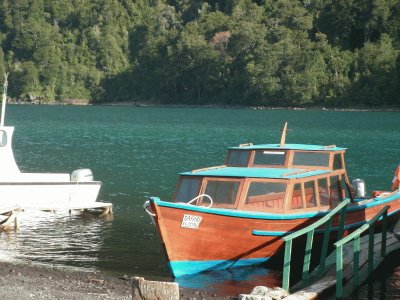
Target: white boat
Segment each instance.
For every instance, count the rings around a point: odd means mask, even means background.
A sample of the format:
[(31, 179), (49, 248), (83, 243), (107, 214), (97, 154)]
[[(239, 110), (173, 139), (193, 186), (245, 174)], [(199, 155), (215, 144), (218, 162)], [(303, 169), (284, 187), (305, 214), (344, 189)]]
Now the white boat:
[[(100, 188), (102, 184), (100, 181), (94, 181), (92, 173), (90, 169), (81, 169), (73, 171), (71, 174), (66, 173), (62, 174), (56, 173), (25, 173), (21, 172), (15, 160), (12, 148), (12, 142), (14, 127), (4, 125), (4, 120), (6, 104), (7, 82), (7, 76), (5, 76), (1, 115), (0, 132), (0, 206), (5, 205), (17, 205), (22, 209), (58, 210), (63, 209), (71, 209), (99, 208), (103, 203), (96, 202)], [(105, 206), (110, 206), (110, 203), (104, 203)]]

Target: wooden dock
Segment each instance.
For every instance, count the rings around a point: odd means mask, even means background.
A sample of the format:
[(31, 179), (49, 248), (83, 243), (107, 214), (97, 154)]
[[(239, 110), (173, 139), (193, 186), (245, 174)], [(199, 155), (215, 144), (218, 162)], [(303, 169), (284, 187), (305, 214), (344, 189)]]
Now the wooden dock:
[[(348, 296), (364, 282), (382, 262), (388, 254), (400, 248), (400, 221), (393, 232), (388, 231), (388, 212), (389, 206), (385, 205), (375, 216), (344, 237), (346, 210), (349, 200), (345, 200), (334, 209), (316, 222), (282, 238), (285, 243), (285, 249), (282, 284), (283, 289), (292, 292), (288, 299), (314, 299), (335, 287), (335, 298), (342, 298)], [(306, 237), (305, 252), (301, 281), (293, 286), (290, 286), (290, 274), (292, 255), (292, 248), (293, 240), (301, 237)], [(318, 230), (323, 233), (322, 243), (317, 243), (320, 250), (319, 266), (310, 273), (310, 268), (314, 235)], [(337, 231), (336, 241), (333, 245), (333, 252), (328, 256), (328, 247), (332, 230), (332, 220), (335, 215), (340, 215)]]
[(113, 213), (112, 207), (112, 203), (104, 202), (90, 202), (88, 203), (80, 203), (76, 204), (64, 203), (59, 203), (55, 204), (50, 207), (35, 207), (35, 209), (52, 212), (63, 211), (68, 211), (71, 213), (74, 211), (81, 211), (81, 212), (85, 211), (89, 212), (91, 211), (96, 212), (100, 212), (100, 216), (108, 215)]
[(13, 205), (15, 206), (4, 206), (0, 207), (0, 230), (6, 230), (10, 228), (13, 225), (15, 230), (18, 226), (18, 224), (17, 215), (19, 214), (20, 210), (19, 206)]
[[(325, 270), (321, 272), (321, 267), (318, 267), (311, 272), (309, 281), (306, 287), (302, 287), (301, 281), (290, 289), (294, 291), (291, 295), (285, 298), (286, 300), (301, 299), (313, 299), (318, 298), (319, 295), (327, 293), (335, 293), (334, 288), (337, 284), (336, 275), (336, 251), (334, 251), (327, 257)], [(344, 246), (343, 253), (343, 295), (346, 296), (351, 294), (360, 284), (366, 280), (369, 275), (368, 265), (369, 261), (369, 235), (365, 235), (360, 239), (359, 264), (359, 273), (358, 284), (354, 284), (354, 274), (353, 244), (349, 243)], [(375, 270), (382, 262), (386, 258), (381, 256), (382, 239), (382, 235), (379, 233), (374, 235), (374, 244), (372, 269)], [(391, 232), (387, 232), (386, 239), (386, 255), (400, 248), (400, 241)]]

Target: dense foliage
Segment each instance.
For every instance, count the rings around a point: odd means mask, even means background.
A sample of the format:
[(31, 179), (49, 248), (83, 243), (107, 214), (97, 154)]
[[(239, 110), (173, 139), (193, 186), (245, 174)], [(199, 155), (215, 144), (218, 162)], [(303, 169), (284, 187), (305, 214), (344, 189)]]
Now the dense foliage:
[(145, 103), (161, 103), (299, 106), (321, 105), (326, 106), (400, 106), (400, 0), (211, 0), (207, 1), (167, 0), (0, 0), (0, 73), (10, 72), (9, 96), (23, 100), (49, 102), (70, 99), (89, 99), (94, 102), (125, 101), (139, 101)]

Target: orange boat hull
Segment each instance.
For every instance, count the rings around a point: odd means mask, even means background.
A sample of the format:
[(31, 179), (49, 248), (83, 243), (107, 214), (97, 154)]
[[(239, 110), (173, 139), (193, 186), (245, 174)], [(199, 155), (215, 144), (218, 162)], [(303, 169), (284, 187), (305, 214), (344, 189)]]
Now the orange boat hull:
[[(279, 214), (201, 207), (178, 203), (165, 202), (153, 197), (150, 205), (155, 215), (155, 221), (163, 241), (171, 270), (175, 277), (210, 270), (222, 269), (231, 267), (258, 264), (266, 261), (283, 250), (282, 236), (286, 235), (311, 224), (329, 212), (304, 212), (296, 214)], [(392, 197), (381, 201), (373, 201), (366, 205), (352, 205), (348, 207), (345, 227), (347, 231), (354, 230), (376, 215), (384, 205), (391, 205), (388, 214), (393, 220), (400, 211), (400, 193)], [(338, 231), (334, 228), (338, 223), (337, 218), (333, 223), (333, 234)]]

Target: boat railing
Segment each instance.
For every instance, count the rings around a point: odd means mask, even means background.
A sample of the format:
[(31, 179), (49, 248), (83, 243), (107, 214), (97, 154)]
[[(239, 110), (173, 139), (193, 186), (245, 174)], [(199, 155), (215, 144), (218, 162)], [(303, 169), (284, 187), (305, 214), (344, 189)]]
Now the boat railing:
[(344, 223), (346, 215), (346, 208), (350, 200), (346, 199), (341, 202), (340, 204), (319, 220), (305, 228), (299, 230), (282, 238), (285, 244), (282, 287), (286, 290), (289, 291), (291, 264), (293, 240), (302, 236), (307, 235), (307, 238), (305, 248), (305, 254), (303, 263), (302, 278), (302, 284), (304, 285), (308, 284), (312, 249), (314, 234), (317, 228), (324, 226), (323, 232), (324, 230), (320, 262), (321, 273), (325, 268), (328, 248), (332, 226), (333, 219), (338, 212), (340, 214), (337, 238), (339, 240), (342, 238), (344, 229)]
[(381, 241), (381, 249), (380, 254), (382, 258), (386, 256), (386, 246), (387, 224), (387, 212), (390, 207), (386, 204), (377, 215), (362, 226), (347, 236), (338, 241), (334, 244), (336, 251), (336, 297), (340, 299), (343, 295), (343, 248), (346, 243), (353, 241), (353, 280), (352, 284), (354, 289), (359, 285), (360, 281), (360, 237), (365, 231), (369, 230), (368, 235), (369, 235), (368, 242), (368, 273), (363, 275), (368, 277), (374, 270), (374, 264), (375, 226), (378, 220), (382, 219), (382, 225), (381, 232), (382, 236)]

